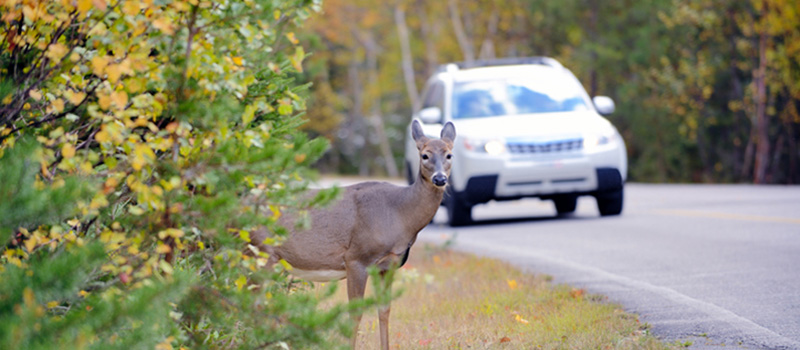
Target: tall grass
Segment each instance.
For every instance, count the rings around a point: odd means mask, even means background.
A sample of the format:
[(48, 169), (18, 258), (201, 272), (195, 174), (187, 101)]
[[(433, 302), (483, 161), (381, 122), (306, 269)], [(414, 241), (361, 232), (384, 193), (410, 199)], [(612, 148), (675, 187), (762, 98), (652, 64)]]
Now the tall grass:
[[(625, 312), (617, 305), (606, 302), (603, 297), (587, 294), (582, 290), (563, 285), (552, 285), (548, 276), (525, 273), (505, 263), (419, 244), (411, 253), (411, 260), (397, 274), (395, 287), (403, 290), (402, 296), (393, 302), (390, 323), (390, 341), (392, 349), (670, 349), (678, 346), (663, 343), (647, 333), (647, 327), (639, 323), (636, 316)], [(362, 318), (358, 342), (359, 349), (379, 349), (379, 334), (376, 312), (369, 312)], [(338, 300), (346, 300), (346, 285), (339, 281)]]

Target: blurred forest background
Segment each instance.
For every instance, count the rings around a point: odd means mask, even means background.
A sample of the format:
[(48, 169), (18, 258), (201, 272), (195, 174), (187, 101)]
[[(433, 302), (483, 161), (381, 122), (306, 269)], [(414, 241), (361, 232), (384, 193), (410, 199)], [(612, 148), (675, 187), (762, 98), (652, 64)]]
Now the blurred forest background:
[(631, 180), (650, 182), (721, 182), (800, 183), (798, 144), (800, 127), (800, 2), (789, 0), (655, 0), (640, 1), (542, 0), (456, 0), (434, 1), (412, 0), (327, 0), (322, 11), (309, 21), (303, 39), (310, 47), (305, 76), (313, 85), (306, 129), (329, 140), (334, 145), (318, 165), (325, 172), (396, 176), (401, 173), (403, 136), (423, 84), (440, 63), (478, 59), (546, 55), (557, 59), (577, 75), (591, 95), (608, 95), (616, 101), (617, 111), (608, 118), (618, 127), (628, 146)]

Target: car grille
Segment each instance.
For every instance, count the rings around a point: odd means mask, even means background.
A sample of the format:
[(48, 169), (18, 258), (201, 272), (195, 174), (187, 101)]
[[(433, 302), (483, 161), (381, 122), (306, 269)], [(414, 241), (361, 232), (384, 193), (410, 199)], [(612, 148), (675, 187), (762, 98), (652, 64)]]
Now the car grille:
[(567, 140), (561, 140), (542, 142), (508, 142), (507, 147), (510, 153), (515, 154), (549, 154), (563, 152), (577, 151), (583, 148), (583, 139), (569, 139)]

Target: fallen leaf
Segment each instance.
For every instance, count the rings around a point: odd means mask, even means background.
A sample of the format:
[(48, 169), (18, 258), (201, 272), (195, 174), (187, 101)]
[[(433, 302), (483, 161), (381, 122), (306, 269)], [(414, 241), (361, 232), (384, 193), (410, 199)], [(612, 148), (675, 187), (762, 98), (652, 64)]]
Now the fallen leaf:
[(515, 316), (515, 320), (520, 323), (524, 324), (528, 324), (530, 322), (523, 318), (518, 314), (516, 315)]
[(500, 343), (506, 343), (511, 341), (512, 340), (508, 337), (504, 337), (500, 339)]
[(419, 340), (419, 345), (422, 346), (428, 346), (432, 341), (432, 339), (422, 339), (424, 340)]
[(583, 289), (575, 289), (573, 288), (570, 294), (573, 298), (578, 299), (582, 298), (585, 293), (585, 290)]
[(517, 289), (518, 287), (517, 281), (515, 280), (507, 280), (507, 283), (510, 289), (513, 290)]

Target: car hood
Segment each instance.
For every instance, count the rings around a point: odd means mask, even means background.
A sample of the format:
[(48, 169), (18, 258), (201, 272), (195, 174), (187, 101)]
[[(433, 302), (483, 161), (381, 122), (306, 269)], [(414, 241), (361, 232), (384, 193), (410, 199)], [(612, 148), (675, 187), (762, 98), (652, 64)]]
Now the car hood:
[(616, 131), (611, 123), (604, 118), (593, 112), (563, 112), (561, 113), (533, 114), (453, 120), (459, 137), (482, 139), (524, 139), (528, 138), (542, 140), (582, 137), (591, 134), (605, 134)]

